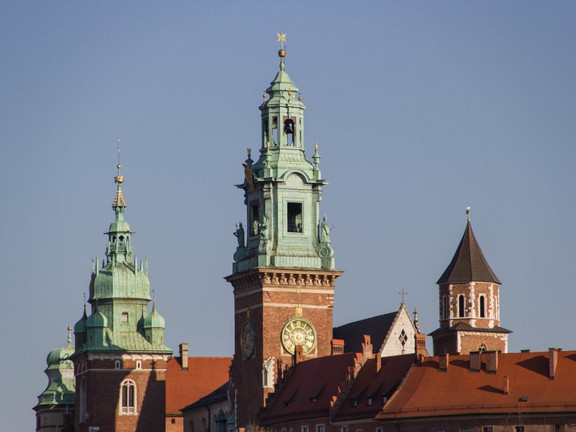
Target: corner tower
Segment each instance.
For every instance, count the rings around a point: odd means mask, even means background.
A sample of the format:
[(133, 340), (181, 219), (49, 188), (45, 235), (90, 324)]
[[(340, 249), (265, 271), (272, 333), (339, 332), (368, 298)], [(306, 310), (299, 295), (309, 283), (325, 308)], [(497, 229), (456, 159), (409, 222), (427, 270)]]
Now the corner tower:
[(439, 292), (440, 328), (431, 333), (433, 339), (434, 355), (446, 353), (459, 353), (466, 354), (476, 351), (496, 351), (507, 352), (507, 341), (510, 330), (500, 327), (499, 280), (488, 264), (478, 244), (468, 217), (465, 231), (452, 260), (438, 281)]
[(76, 350), (73, 356), (77, 389), (75, 422), (77, 431), (86, 432), (96, 427), (100, 430), (139, 430), (144, 427), (151, 430), (164, 430), (164, 401), (166, 364), (172, 352), (164, 343), (164, 320), (158, 313), (154, 304), (149, 314), (150, 293), (147, 262), (138, 261), (132, 249), (132, 231), (124, 216), (126, 205), (122, 189), (124, 178), (121, 173), (121, 166), (118, 162), (116, 181), (117, 189), (113, 203), (114, 219), (106, 233), (108, 240), (105, 259), (100, 265), (98, 258), (93, 262), (88, 303), (92, 306), (88, 316), (85, 308), (83, 317), (75, 324)]
[(343, 273), (335, 269), (329, 229), (326, 216), (320, 222), (321, 187), (327, 183), (322, 177), (319, 167), (320, 156), (316, 144), (311, 162), (306, 158), (304, 140), (304, 106), (300, 92), (285, 70), (284, 34), (279, 34), (277, 39), (281, 42), (279, 71), (264, 94), (264, 102), (260, 105), (261, 117), (260, 157), (254, 162), (249, 151), (244, 165), (244, 182), (237, 186), (243, 190), (246, 209), (245, 225), (240, 222), (235, 233), (238, 243), (234, 256), (233, 273), (225, 279), (234, 286), (235, 312), (235, 353), (231, 371), (237, 426), (242, 427), (256, 420), (259, 409), (264, 406), (267, 394), (273, 390), (278, 376), (296, 357), (304, 359), (329, 355), (331, 351), (332, 329), (332, 316), (335, 279)]

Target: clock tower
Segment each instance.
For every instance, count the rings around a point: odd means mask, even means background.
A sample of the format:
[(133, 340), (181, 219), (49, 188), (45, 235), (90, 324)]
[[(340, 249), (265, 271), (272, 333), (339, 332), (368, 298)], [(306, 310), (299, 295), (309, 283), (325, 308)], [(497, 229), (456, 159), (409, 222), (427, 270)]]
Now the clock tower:
[(225, 279), (234, 287), (235, 331), (235, 354), (231, 369), (231, 397), (234, 402), (237, 427), (243, 427), (257, 420), (259, 409), (265, 406), (267, 394), (273, 391), (279, 373), (297, 357), (302, 360), (330, 355), (333, 323), (332, 317), (335, 279), (343, 273), (335, 269), (329, 226), (326, 217), (320, 218), (321, 187), (326, 184), (319, 169), (320, 156), (316, 144), (311, 161), (306, 158), (304, 140), (304, 107), (301, 94), (285, 70), (284, 34), (278, 34), (280, 69), (264, 94), (261, 106), (261, 133), (260, 154), (257, 161), (253, 161), (250, 148), (244, 166), (244, 182), (237, 186), (243, 190), (246, 209), (246, 222), (240, 222), (235, 233), (238, 243), (234, 256), (233, 273)]

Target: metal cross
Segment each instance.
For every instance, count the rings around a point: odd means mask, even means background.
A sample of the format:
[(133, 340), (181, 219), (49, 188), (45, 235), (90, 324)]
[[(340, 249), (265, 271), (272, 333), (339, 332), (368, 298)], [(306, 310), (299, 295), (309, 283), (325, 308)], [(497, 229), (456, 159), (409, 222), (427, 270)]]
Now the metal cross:
[(404, 290), (404, 288), (399, 292), (397, 293), (402, 296), (402, 302), (403, 304), (405, 300), (405, 296), (409, 293), (408, 292)]

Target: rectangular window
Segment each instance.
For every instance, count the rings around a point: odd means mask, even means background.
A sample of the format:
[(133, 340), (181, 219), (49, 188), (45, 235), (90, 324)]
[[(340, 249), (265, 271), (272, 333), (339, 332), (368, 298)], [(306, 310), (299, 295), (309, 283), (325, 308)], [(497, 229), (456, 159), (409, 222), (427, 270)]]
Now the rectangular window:
[(522, 425), (519, 425), (515, 426), (515, 432), (524, 432), (524, 426)]
[(348, 432), (348, 426), (343, 426), (342, 425), (341, 430), (340, 432)]
[(293, 232), (302, 233), (302, 203), (295, 203), (289, 202), (287, 205), (288, 227), (288, 232)]
[(471, 432), (471, 429), (469, 428), (460, 428), (460, 432)]
[(325, 432), (325, 425), (323, 424), (319, 425), (316, 425), (316, 432)]
[(301, 426), (301, 432), (309, 432), (309, 430), (308, 426)]
[(141, 366), (141, 361), (136, 361), (136, 369), (141, 369), (142, 365)]
[(493, 427), (491, 426), (486, 426), (482, 428), (482, 431), (485, 432), (493, 432)]
[(121, 364), (120, 360), (116, 360), (115, 363), (115, 369), (121, 369)]
[(259, 211), (258, 204), (256, 203), (252, 203), (250, 209), (250, 220), (249, 231), (251, 235), (258, 235), (259, 229)]

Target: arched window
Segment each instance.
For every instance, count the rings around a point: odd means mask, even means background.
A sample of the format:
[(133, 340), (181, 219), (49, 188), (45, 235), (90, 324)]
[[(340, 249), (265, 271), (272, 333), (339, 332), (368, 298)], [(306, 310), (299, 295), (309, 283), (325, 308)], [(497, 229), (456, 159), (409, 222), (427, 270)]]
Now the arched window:
[(481, 318), (485, 318), (486, 317), (485, 308), (485, 296), (483, 295), (482, 294), (479, 298), (479, 314)]
[(136, 393), (136, 386), (133, 380), (126, 380), (122, 382), (120, 392), (120, 414), (137, 414)]
[(485, 352), (487, 349), (486, 345), (483, 343), (481, 344), (480, 345), (478, 350), (481, 352)]
[(464, 317), (465, 315), (465, 300), (464, 295), (459, 295), (458, 300), (458, 317)]
[(80, 389), (79, 404), (80, 402), (79, 411), (79, 417), (80, 423), (82, 423), (86, 421), (86, 399), (87, 401), (86, 393), (86, 381), (85, 377), (82, 377), (80, 384)]

